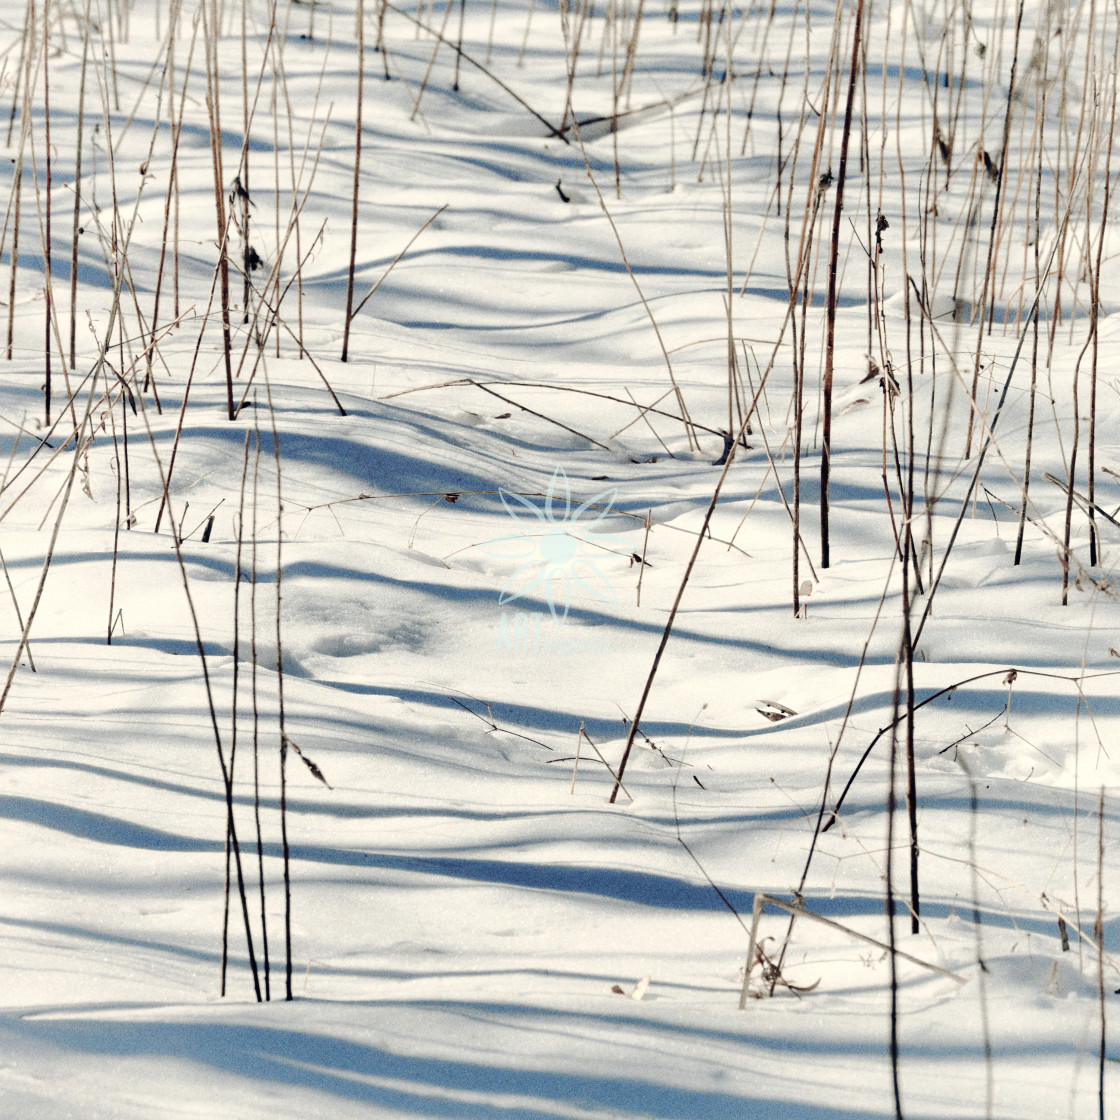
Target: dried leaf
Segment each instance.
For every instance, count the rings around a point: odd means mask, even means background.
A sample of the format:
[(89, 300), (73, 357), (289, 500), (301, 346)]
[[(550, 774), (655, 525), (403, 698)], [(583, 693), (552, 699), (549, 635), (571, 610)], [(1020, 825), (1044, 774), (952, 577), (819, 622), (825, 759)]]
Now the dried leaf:
[(807, 985), (797, 985), (782, 979), (779, 982), (783, 984), (786, 988), (795, 993), (808, 993), (813, 991), (821, 984), (821, 979), (819, 978), (811, 984)]
[(798, 714), (795, 710), (780, 703), (775, 701), (768, 701), (764, 700), (763, 703), (767, 705), (768, 710), (756, 707), (756, 711), (769, 720), (775, 722)]
[(284, 739), (285, 743), (292, 748), (314, 777), (325, 785), (328, 789), (332, 788), (320, 769), (314, 761), (305, 755), (296, 743), (285, 735)]

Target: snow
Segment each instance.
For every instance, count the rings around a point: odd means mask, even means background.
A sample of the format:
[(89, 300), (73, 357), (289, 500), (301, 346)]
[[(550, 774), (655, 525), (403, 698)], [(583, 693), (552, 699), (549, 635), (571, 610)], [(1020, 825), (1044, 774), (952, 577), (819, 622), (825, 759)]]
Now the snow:
[[(993, 187), (970, 169), (1002, 136), (1017, 5), (973, 4), (970, 30), (935, 4), (869, 7), (866, 58), (867, 178), (853, 136), (844, 206), (834, 367), (830, 566), (821, 566), (818, 516), (828, 243), (836, 185), (820, 196), (806, 330), (800, 574), (792, 575), (794, 364), (788, 287), (807, 205), (816, 108), (790, 161), (802, 107), (840, 98), (820, 166), (838, 167), (852, 13), (843, 6), (829, 94), (830, 6), (738, 8), (715, 30), (714, 82), (702, 75), (705, 5), (645, 8), (616, 132), (609, 125), (636, 11), (589, 13), (570, 102), (562, 14), (554, 5), (385, 6), (383, 55), (368, 3), (356, 281), (349, 361), (340, 362), (350, 246), (357, 53), (354, 3), (278, 5), (247, 2), (244, 67), (241, 6), (181, 5), (171, 101), (164, 79), (168, 6), (137, 0), (94, 15), (51, 7), (52, 293), (62, 348), (68, 347), (70, 239), (84, 33), (95, 24), (86, 87), (74, 368), (64, 372), (53, 340), (51, 425), (43, 423), (45, 152), (41, 42), (25, 148), (12, 358), (0, 367), (1, 650), (14, 674), (0, 706), (0, 1112), (24, 1120), (164, 1117), (791, 1120), (896, 1116), (890, 1047), (892, 970), (887, 944), (888, 804), (894, 743), (893, 889), (900, 1108), (909, 1118), (1097, 1116), (1104, 1014), (1104, 1099), (1116, 1098), (1118, 749), (1116, 551), (1119, 389), (1110, 365), (1113, 219), (1104, 224), (1095, 416), (1098, 564), (1091, 566), (1084, 502), (1073, 501), (1068, 603), (1061, 605), (1068, 469), (1077, 419), (1076, 492), (1087, 494), (1092, 274), (1101, 226), (1115, 13), (1071, 13), (1062, 41), (1067, 116), (1048, 123), (1040, 256), (1053, 262), (1065, 205), (1073, 216), (1052, 358), (1038, 360), (1030, 488), (1021, 564), (1015, 561), (1031, 391), (1030, 304), (1034, 297), (1032, 138), (1050, 5), (1026, 4), (992, 331), (982, 334), (961, 304), (979, 298)], [(205, 50), (217, 41), (223, 192), (238, 173), (248, 89), (255, 302), (277, 269), (285, 327), (242, 323), (240, 232), (230, 232), (234, 421), (227, 416)], [(911, 584), (921, 931), (911, 935), (905, 720), (895, 735), (904, 593), (898, 553), (909, 405), (916, 426), (914, 542), (924, 586)], [(927, 183), (935, 81), (921, 69), (968, 66), (951, 186)], [(261, 998), (258, 1002), (233, 870), (226, 993), (220, 993), (228, 830), (223, 767), (233, 769), (232, 800)], [(812, 922), (765, 909), (758, 944), (781, 972), (773, 987), (756, 962), (739, 1010), (755, 897), (765, 892), (838, 924)], [(743, 402), (759, 394), (751, 429), (726, 471), (729, 307)], [(866, 246), (877, 207), (888, 217), (876, 297), (887, 347), (870, 337)], [(1085, 72), (1098, 78), (1081, 139), (1096, 168), (1075, 181), (1068, 164)], [(168, 110), (180, 111), (178, 238), (163, 232), (172, 166)], [(615, 801), (608, 797), (668, 622), (673, 620)], [(24, 23), (12, 12), (0, 22), (14, 98)], [(922, 328), (911, 285), (909, 335), (904, 274), (927, 281), (933, 316)], [(1011, 386), (974, 492), (969, 487), (1007, 375)], [(887, 351), (900, 389), (886, 421), (879, 364)], [(290, 855), (290, 956), (285, 945), (283, 798)], [(161, 267), (158, 348), (145, 360)], [(818, 832), (873, 740), (831, 828)], [(728, 29), (735, 49), (730, 101), (723, 73)], [(974, 367), (979, 418), (965, 450)], [(5, 298), (13, 253), (9, 228), (0, 268)], [(776, 211), (779, 106), (784, 180)], [(179, 319), (170, 277), (179, 248)], [(125, 259), (120, 319), (110, 313)], [(1056, 280), (1039, 304), (1054, 315)]]

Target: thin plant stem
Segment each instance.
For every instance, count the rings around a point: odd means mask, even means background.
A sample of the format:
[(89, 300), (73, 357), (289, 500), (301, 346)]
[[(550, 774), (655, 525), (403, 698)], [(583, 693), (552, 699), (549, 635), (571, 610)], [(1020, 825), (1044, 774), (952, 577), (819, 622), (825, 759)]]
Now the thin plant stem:
[(77, 321), (79, 238), (81, 230), (82, 166), (84, 141), (86, 80), (90, 46), (91, 0), (86, 0), (82, 33), (82, 60), (79, 80), (77, 118), (77, 133), (75, 155), (73, 223), (70, 268), (69, 360), (71, 369), (76, 369), (76, 327)]
[(820, 496), (821, 568), (828, 569), (831, 561), (829, 496), (832, 450), (832, 402), (834, 367), (835, 325), (839, 283), (839, 242), (844, 192), (847, 174), (848, 153), (862, 35), (865, 0), (856, 0), (850, 65), (834, 204), (829, 257), (828, 286), (826, 316), (825, 365), (823, 379), (823, 400)]
[(359, 196), (361, 177), (362, 130), (365, 44), (364, 0), (358, 0), (357, 10), (358, 61), (355, 130), (351, 230), (348, 267), (346, 304), (341, 355), (341, 362), (348, 362), (351, 325), (354, 314), (354, 285), (358, 236)]
[(279, 737), (280, 789), (280, 815), (284, 892), (285, 984), (285, 1001), (292, 1001), (291, 891), (287, 804), (287, 764), (289, 741), (286, 732), (282, 638), (283, 504), (280, 444), (270, 384), (266, 373), (265, 384), (271, 425), (276, 488), (277, 518), (275, 624), (277, 689), (277, 712)]
[(256, 837), (265, 998), (271, 1001), (270, 960), (266, 903), (266, 893), (260, 795), (260, 722), (258, 680), (259, 657), (257, 639), (257, 609), (259, 542), (258, 522), (261, 443), (258, 416), (254, 410), (254, 433), (255, 443), (253, 477), (253, 504), (251, 534), (250, 634), (252, 671), (251, 682), (253, 721), (253, 755), (254, 763), (253, 778), (254, 788), (253, 797)]

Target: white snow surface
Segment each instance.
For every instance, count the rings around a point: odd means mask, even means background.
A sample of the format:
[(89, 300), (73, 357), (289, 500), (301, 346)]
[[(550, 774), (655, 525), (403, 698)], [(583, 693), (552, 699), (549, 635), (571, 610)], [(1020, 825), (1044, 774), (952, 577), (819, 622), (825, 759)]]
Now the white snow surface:
[[(821, 105), (834, 13), (815, 3), (807, 31), (801, 5), (733, 9), (734, 82), (702, 73), (705, 4), (645, 7), (632, 76), (612, 133), (613, 84), (625, 57), (599, 4), (588, 15), (569, 108), (563, 13), (552, 3), (385, 7), (383, 53), (368, 1), (354, 303), (385, 277), (353, 322), (343, 363), (358, 56), (354, 4), (248, 4), (244, 16), (238, 4), (182, 4), (167, 99), (168, 6), (137, 0), (98, 16), (85, 83), (76, 366), (64, 372), (84, 16), (51, 8), (53, 411), (45, 424), (44, 130), (42, 47), (26, 141), (12, 358), (0, 365), (1, 652), (13, 670), (0, 715), (0, 1114), (22, 1120), (167, 1118), (819, 1120), (894, 1116), (886, 874), (893, 885), (899, 1103), (906, 1117), (1084, 1117), (1120, 1095), (1115, 1034), (1120, 765), (1116, 523), (1098, 515), (1100, 559), (1091, 567), (1084, 507), (1074, 503), (1068, 603), (1062, 606), (1061, 536), (1070, 445), (1073, 378), (1090, 330), (1083, 306), (1062, 324), (1040, 381), (1022, 562), (1015, 561), (1030, 394), (1029, 335), (975, 493), (967, 492), (1028, 312), (1034, 271), (1001, 277), (994, 328), (982, 338), (978, 425), (966, 457), (967, 395), (980, 328), (955, 320), (952, 270), (928, 278), (941, 363), (918, 363), (918, 324), (902, 275), (922, 276), (919, 230), (935, 80), (921, 77), (947, 5), (868, 5), (868, 144), (905, 166), (881, 183), (849, 164), (834, 359), (830, 565), (819, 563), (820, 383), (833, 194), (824, 193), (807, 333), (801, 506), (803, 618), (792, 613), (793, 369), (787, 253), (797, 255), (812, 142), (798, 155), (790, 239), (775, 204), (780, 103), (786, 158), (804, 98)], [(895, 542), (905, 520), (881, 385), (869, 373), (867, 226), (877, 207), (887, 218), (878, 297), (900, 392), (888, 402), (901, 441), (909, 403), (917, 419), (915, 538), (926, 578), (949, 556), (914, 656), (914, 743), (921, 931), (911, 935), (905, 720), (875, 741), (899, 711), (902, 580)], [(239, 229), (230, 230), (234, 421), (228, 417), (204, 42), (218, 49), (223, 206), (242, 157), (246, 89), (255, 323), (243, 324)], [(1120, 455), (1106, 243), (1096, 412), (1097, 503), (1114, 511)], [(973, 89), (957, 144), (1001, 131), (1016, 4), (973, 4), (974, 34), (1003, 53), (992, 106)], [(742, 402), (767, 382), (691, 569), (690, 559), (723, 468), (731, 323)], [(773, 971), (750, 967), (750, 998), (739, 1008), (754, 899), (765, 892), (834, 922), (799, 919), (765, 908), (757, 932)], [(178, 114), (178, 319), (163, 231), (173, 165), (169, 113)], [(688, 577), (614, 804), (611, 782), (686, 573)], [(966, 191), (972, 154), (935, 223), (948, 244)], [(1, 21), (11, 94), (24, 24), (13, 8)], [(233, 863), (227, 923), (226, 767), (246, 902)], [(842, 4), (835, 78), (842, 118), (851, 11)], [(285, 327), (270, 326), (258, 298), (276, 267)], [(831, 829), (818, 831), (874, 740)], [(1008, 156), (1017, 168), (1033, 158), (1028, 127)], [(1032, 43), (1047, 5), (1025, 5)], [(1054, 242), (1054, 209), (1042, 215), (1044, 254)], [(910, 585), (915, 628), (930, 598)], [(152, 317), (162, 332), (145, 384)], [(291, 859), (286, 906), (281, 798)], [(125, 259), (120, 319), (109, 314)], [(1085, 493), (1085, 418), (1076, 488)]]

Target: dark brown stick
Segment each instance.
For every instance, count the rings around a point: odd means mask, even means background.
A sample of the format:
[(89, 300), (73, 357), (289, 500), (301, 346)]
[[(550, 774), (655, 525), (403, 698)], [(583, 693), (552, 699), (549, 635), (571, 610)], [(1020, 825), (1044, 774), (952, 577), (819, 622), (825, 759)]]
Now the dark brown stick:
[(346, 305), (341, 358), (342, 362), (348, 362), (350, 330), (354, 313), (353, 305), (358, 227), (361, 155), (362, 149), (362, 122), (365, 42), (364, 29), (364, 0), (357, 1), (358, 62), (354, 162), (351, 233), (348, 272)]
[(862, 25), (864, 10), (864, 0), (857, 0), (851, 57), (834, 206), (830, 248), (826, 321), (825, 361), (822, 410), (822, 444), (820, 510), (821, 542), (821, 567), (830, 567), (829, 506), (829, 488), (831, 468), (831, 443), (835, 324), (839, 284), (839, 240), (844, 190), (860, 49), (862, 44)]

